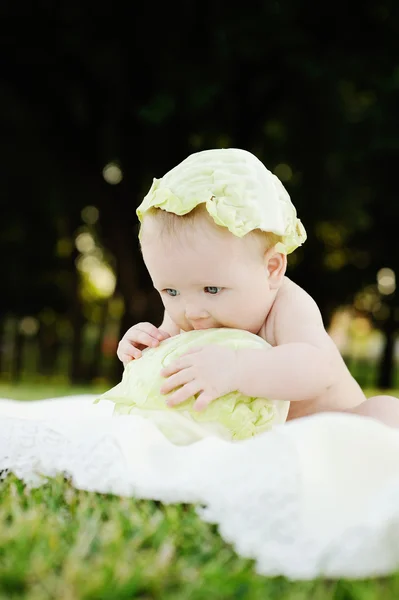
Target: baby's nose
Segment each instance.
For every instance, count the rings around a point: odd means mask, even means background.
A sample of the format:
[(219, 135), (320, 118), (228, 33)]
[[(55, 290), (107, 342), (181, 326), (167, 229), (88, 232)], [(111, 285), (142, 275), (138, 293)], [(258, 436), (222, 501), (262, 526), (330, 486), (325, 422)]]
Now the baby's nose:
[(209, 313), (204, 309), (201, 306), (193, 304), (191, 304), (186, 306), (185, 314), (187, 319), (192, 320), (203, 319), (208, 317)]

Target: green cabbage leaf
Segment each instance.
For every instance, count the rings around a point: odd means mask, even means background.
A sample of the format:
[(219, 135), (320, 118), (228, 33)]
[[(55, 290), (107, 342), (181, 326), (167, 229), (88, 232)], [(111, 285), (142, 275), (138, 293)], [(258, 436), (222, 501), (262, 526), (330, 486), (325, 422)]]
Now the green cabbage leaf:
[(142, 357), (127, 364), (121, 382), (101, 396), (98, 400), (112, 400), (115, 404), (114, 415), (138, 415), (152, 420), (167, 438), (175, 444), (189, 444), (211, 435), (217, 436), (228, 440), (242, 440), (271, 429), (275, 425), (285, 423), (290, 402), (245, 396), (238, 392), (231, 392), (213, 401), (201, 412), (193, 410), (195, 396), (174, 407), (168, 407), (166, 403), (168, 396), (160, 393), (160, 389), (165, 379), (160, 375), (160, 371), (193, 347), (217, 344), (235, 349), (248, 348), (258, 348), (268, 352), (271, 347), (265, 340), (249, 332), (235, 329), (222, 328), (185, 332), (165, 340), (156, 348), (149, 348), (143, 351)]

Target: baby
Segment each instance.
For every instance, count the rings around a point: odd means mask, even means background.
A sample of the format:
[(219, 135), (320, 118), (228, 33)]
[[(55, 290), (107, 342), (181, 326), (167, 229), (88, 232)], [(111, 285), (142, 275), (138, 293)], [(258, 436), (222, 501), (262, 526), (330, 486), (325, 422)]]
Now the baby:
[(314, 300), (300, 287), (286, 277), (287, 256), (306, 240), (306, 232), (283, 185), (253, 154), (240, 149), (217, 149), (192, 154), (153, 185), (137, 211), (141, 224), (140, 238), (143, 258), (155, 288), (159, 292), (165, 309), (163, 322), (159, 328), (149, 323), (140, 323), (130, 328), (119, 343), (117, 356), (124, 363), (140, 358), (143, 348), (157, 346), (162, 340), (186, 331), (226, 327), (249, 331), (264, 338), (273, 348), (264, 350), (250, 349), (233, 350), (216, 345), (201, 346), (185, 354), (160, 373), (166, 378), (160, 392), (170, 395), (168, 405), (173, 406), (198, 393), (195, 409), (200, 410), (220, 396), (236, 390), (246, 395), (291, 401), (288, 420), (324, 411), (344, 411), (374, 417), (391, 426), (399, 427), (399, 399), (388, 396), (377, 396), (367, 399), (347, 368), (336, 346), (324, 328), (320, 312)]

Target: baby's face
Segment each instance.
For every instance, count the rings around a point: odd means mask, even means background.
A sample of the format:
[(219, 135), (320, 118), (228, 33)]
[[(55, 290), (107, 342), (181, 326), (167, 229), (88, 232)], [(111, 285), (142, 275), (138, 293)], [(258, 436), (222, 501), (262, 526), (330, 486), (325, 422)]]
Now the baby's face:
[(242, 329), (257, 334), (264, 323), (272, 305), (276, 291), (271, 289), (263, 252), (257, 243), (236, 237), (227, 230), (214, 229), (204, 222), (193, 229), (169, 233), (160, 230), (159, 224), (150, 221), (143, 226), (142, 249), (144, 260), (155, 287), (159, 292), (167, 313), (180, 329), (184, 331), (223, 327)]

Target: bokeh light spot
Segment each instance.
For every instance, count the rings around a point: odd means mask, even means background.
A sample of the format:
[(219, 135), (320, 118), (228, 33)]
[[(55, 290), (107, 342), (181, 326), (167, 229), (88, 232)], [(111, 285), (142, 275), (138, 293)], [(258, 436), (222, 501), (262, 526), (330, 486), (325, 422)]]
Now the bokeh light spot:
[(289, 165), (284, 163), (279, 163), (274, 169), (274, 174), (283, 182), (285, 182), (291, 180), (293, 173), (292, 169)]
[(29, 316), (25, 316), (27, 317), (22, 318), (19, 324), (19, 330), (22, 335), (29, 336), (35, 336), (39, 329), (39, 322), (36, 318)]
[(389, 268), (383, 268), (378, 271), (377, 276), (377, 280), (378, 288), (379, 292), (383, 295), (390, 295), (395, 291), (396, 287), (396, 279), (395, 274), (393, 270)]
[(95, 248), (95, 242), (93, 238), (89, 232), (85, 232), (80, 234), (76, 238), (75, 243), (76, 247), (82, 254), (86, 254), (92, 252)]
[(86, 206), (81, 212), (81, 216), (83, 221), (87, 224), (89, 225), (93, 225), (98, 221), (99, 217), (99, 210), (94, 206)]
[(123, 178), (123, 174), (121, 169), (119, 165), (115, 162), (109, 162), (104, 168), (102, 173), (105, 181), (111, 185), (116, 185), (121, 182)]

